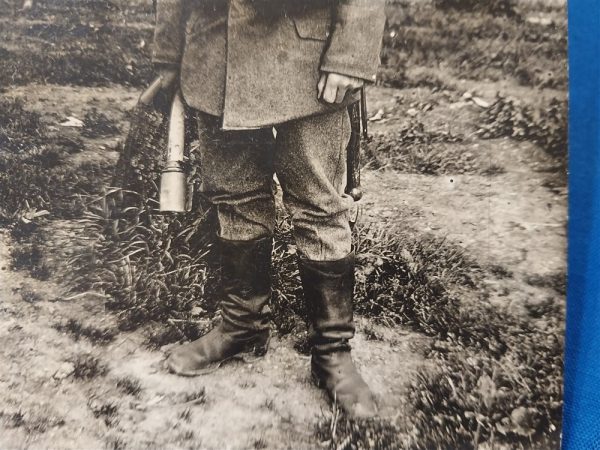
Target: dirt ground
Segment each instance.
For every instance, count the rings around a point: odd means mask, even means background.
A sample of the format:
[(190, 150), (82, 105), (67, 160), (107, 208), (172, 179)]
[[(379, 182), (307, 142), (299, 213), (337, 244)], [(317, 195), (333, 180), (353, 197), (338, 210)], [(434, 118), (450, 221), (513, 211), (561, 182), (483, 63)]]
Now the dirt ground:
[[(162, 448), (166, 446), (218, 448), (310, 448), (317, 444), (312, 439), (315, 418), (330, 411), (325, 396), (311, 385), (308, 358), (298, 355), (290, 341), (275, 339), (267, 357), (252, 364), (234, 363), (211, 375), (193, 379), (180, 378), (166, 373), (161, 365), (166, 348), (156, 351), (146, 349), (141, 333), (120, 334), (115, 342), (103, 347), (87, 341), (76, 341), (52, 327), (69, 319), (110, 327), (112, 319), (95, 296), (64, 299), (59, 280), (44, 282), (8, 270), (9, 237), (3, 235), (1, 281), (3, 336), (0, 388), (4, 402), (3, 416), (11, 418), (0, 438), (2, 448), (98, 448), (111, 442), (129, 448)], [(485, 151), (507, 171), (492, 178), (478, 175), (434, 176), (405, 174), (384, 170), (365, 170), (362, 177), (365, 190), (363, 221), (400, 223), (417, 233), (439, 235), (464, 247), (483, 264), (500, 264), (516, 274), (512, 279), (490, 280), (490, 291), (505, 306), (513, 308), (552, 294), (548, 288), (531, 286), (524, 279), (565, 271), (566, 194), (552, 192), (543, 186), (545, 176), (534, 169), (544, 162), (544, 155), (531, 144), (500, 140), (485, 143)], [(418, 351), (424, 337), (408, 330), (385, 328), (371, 324), (387, 337), (385, 341), (367, 341), (360, 328), (354, 343), (356, 361), (381, 402), (383, 417), (401, 420), (405, 406), (404, 390), (411, 375), (428, 362)], [(93, 106), (123, 121), (123, 112), (134, 103), (136, 90), (119, 88), (86, 89), (41, 85), (12, 90), (11, 95), (25, 97), (30, 108), (43, 112), (45, 120), (56, 126), (67, 116), (80, 116), (90, 106), (80, 99), (97, 98)], [(108, 368), (107, 375), (87, 382), (73, 378), (74, 362), (83, 355), (91, 355)], [(85, 152), (76, 158), (115, 158), (109, 141), (87, 141)], [(116, 384), (123, 377), (138, 380), (143, 390), (138, 396), (124, 395)], [(372, 110), (377, 110), (378, 100), (404, 94), (400, 91), (378, 88), (371, 91)], [(104, 404), (115, 408), (114, 417), (101, 412)], [(201, 402), (189, 397), (200, 392)], [(34, 300), (24, 301), (29, 294)]]
[[(168, 346), (153, 350), (145, 344), (144, 330), (117, 333), (115, 339), (105, 344), (82, 337), (77, 339), (60, 327), (70, 320), (107, 330), (116, 330), (116, 319), (97, 294), (69, 295), (60, 277), (51, 274), (49, 280), (36, 280), (25, 272), (11, 269), (11, 249), (15, 245), (8, 230), (0, 230), (0, 398), (0, 449), (85, 448), (234, 448), (321, 448), (329, 443), (316, 441), (314, 430), (319, 420), (331, 421), (331, 409), (325, 395), (314, 387), (309, 376), (309, 357), (298, 354), (291, 339), (274, 337), (268, 356), (253, 363), (232, 362), (213, 374), (189, 379), (168, 374), (161, 365)], [(468, 91), (491, 105), (498, 92), (515, 97), (531, 90), (510, 81), (466, 81), (457, 77), (447, 82), (454, 88), (448, 95), (432, 94), (429, 88), (373, 87), (368, 91), (371, 133), (392, 133), (411, 120), (413, 104), (431, 100), (434, 106), (418, 116), (429, 130), (452, 129), (470, 138), (450, 145), (462, 152), (476, 153), (479, 160), (501, 170), (491, 176), (474, 173), (431, 175), (398, 172), (389, 168), (366, 167), (363, 172), (363, 223), (399, 225), (415, 236), (436, 236), (461, 247), (483, 267), (501, 267), (513, 276), (499, 277), (484, 273), (484, 285), (491, 302), (514, 313), (550, 297), (562, 297), (551, 286), (533, 281), (565, 273), (567, 188), (548, 185), (549, 172), (555, 171), (553, 160), (534, 143), (507, 138), (484, 140), (477, 138), (479, 106), (462, 95)], [(127, 112), (135, 103), (140, 88), (115, 84), (99, 87), (49, 84), (35, 82), (3, 89), (2, 97), (23, 99), (28, 110), (40, 112), (44, 125), (82, 138), (85, 150), (70, 157), (74, 167), (84, 161), (116, 162), (118, 153), (114, 150), (127, 131)], [(413, 376), (433, 363), (424, 353), (429, 338), (406, 327), (389, 328), (360, 316), (357, 335), (353, 343), (355, 360), (380, 401), (381, 415), (403, 429), (410, 410), (406, 391)], [(121, 132), (106, 139), (81, 136), (81, 129), (61, 126), (70, 117), (81, 118), (94, 107), (118, 124)], [(76, 222), (65, 220), (56, 233), (78, 233)], [(535, 98), (565, 95), (560, 90), (544, 89)], [(20, 18), (16, 29), (34, 25), (40, 20)], [(369, 339), (365, 330), (384, 337), (376, 340)], [(57, 235), (55, 249), (61, 253), (61, 237)]]

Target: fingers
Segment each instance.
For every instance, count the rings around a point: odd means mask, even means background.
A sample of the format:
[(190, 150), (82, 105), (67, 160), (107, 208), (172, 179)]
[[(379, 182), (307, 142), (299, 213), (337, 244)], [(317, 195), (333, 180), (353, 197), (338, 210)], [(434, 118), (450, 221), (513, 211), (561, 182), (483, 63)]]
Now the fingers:
[(322, 74), (318, 84), (319, 99), (330, 104), (338, 104), (342, 103), (348, 93), (359, 89), (363, 86), (363, 81), (357, 78), (334, 73), (326, 73)]
[(331, 104), (336, 103), (337, 98), (338, 88), (337, 84), (328, 81), (325, 86), (322, 98), (322, 100), (326, 102)]
[(320, 78), (317, 86), (318, 90), (318, 98), (320, 99), (322, 98), (325, 87), (327, 81), (328, 75), (327, 73), (323, 73)]
[(335, 103), (339, 103), (338, 104), (343, 102), (346, 95), (350, 89), (350, 87), (347, 83), (343, 85), (338, 87), (337, 92), (336, 98), (335, 99)]

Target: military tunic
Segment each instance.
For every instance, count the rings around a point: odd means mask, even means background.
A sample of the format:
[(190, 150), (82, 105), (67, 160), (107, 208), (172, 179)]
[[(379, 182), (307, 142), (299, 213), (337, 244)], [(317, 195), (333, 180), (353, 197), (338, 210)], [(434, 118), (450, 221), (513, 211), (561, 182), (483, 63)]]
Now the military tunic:
[(330, 112), (341, 105), (330, 106), (317, 99), (317, 85), (321, 72), (333, 72), (373, 81), (377, 70), (384, 23), (384, 0), (271, 0), (267, 1), (245, 0), (159, 0), (153, 57), (155, 63), (180, 67), (182, 92), (187, 103), (198, 110), (221, 117), (223, 129), (247, 129), (268, 126), (316, 114)]

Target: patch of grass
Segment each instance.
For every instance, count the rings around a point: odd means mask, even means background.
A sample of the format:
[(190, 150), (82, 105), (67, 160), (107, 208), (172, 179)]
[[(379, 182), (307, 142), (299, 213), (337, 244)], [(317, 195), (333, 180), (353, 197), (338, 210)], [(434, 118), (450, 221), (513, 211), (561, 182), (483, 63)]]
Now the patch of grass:
[(94, 108), (85, 114), (83, 121), (84, 125), (82, 132), (83, 135), (90, 138), (94, 138), (112, 136), (118, 134), (120, 131), (115, 121), (109, 118), (104, 114)]
[[(24, 34), (19, 33), (15, 36), (8, 35), (6, 42), (12, 46), (7, 48), (0, 47), (0, 54), (6, 62), (0, 68), (0, 85), (20, 85), (36, 82), (91, 86), (112, 83), (140, 86), (145, 85), (153, 75), (150, 59), (150, 44), (152, 40), (152, 18), (150, 14), (143, 16), (147, 26), (135, 27), (120, 24), (124, 18), (116, 12), (95, 7), (87, 8), (79, 1), (74, 7), (56, 7), (51, 14), (48, 7), (42, 1), (34, 13), (44, 16), (49, 13), (52, 18), (48, 17), (50, 23), (37, 23), (29, 26), (24, 30)], [(17, 53), (10, 48), (15, 45), (23, 49)], [(105, 6), (108, 2), (96, 2)]]
[[(207, 230), (208, 213), (197, 216), (191, 215), (182, 218), (152, 216), (149, 210), (143, 207), (131, 207), (126, 218), (112, 218), (108, 198), (104, 197), (92, 205), (81, 223), (87, 236), (96, 237), (95, 245), (87, 253), (77, 255), (72, 262), (79, 275), (72, 281), (75, 287), (105, 292), (110, 298), (107, 307), (117, 313), (121, 330), (130, 330), (153, 321), (172, 325), (169, 330), (160, 330), (161, 338), (156, 340), (156, 344), (166, 344), (169, 336), (179, 340), (196, 328), (193, 324), (196, 319), (213, 316), (216, 308), (210, 292), (217, 286), (215, 271), (210, 269), (208, 260), (212, 245), (212, 234)], [(201, 316), (194, 316), (192, 310), (195, 305), (201, 305)]]
[(515, 139), (531, 141), (538, 145), (552, 157), (566, 164), (567, 153), (568, 149), (567, 134), (568, 120), (566, 103), (553, 98), (545, 109), (534, 109), (533, 107), (521, 104), (519, 100), (498, 96), (494, 104), (489, 108), (482, 110), (482, 121), (483, 125), (479, 131), (480, 136), (485, 139), (490, 139), (502, 137), (510, 137)]
[(434, 0), (433, 3), (436, 8), (445, 11), (449, 10), (468, 11), (479, 11), (496, 16), (500, 16), (517, 17), (516, 0), (488, 0), (484, 1), (478, 0)]
[(52, 428), (62, 427), (65, 423), (64, 419), (50, 415), (45, 415), (33, 414), (29, 412), (24, 412), (20, 409), (17, 411), (12, 413), (4, 411), (0, 411), (0, 421), (8, 428), (23, 428), (27, 433), (32, 434), (43, 433)]
[[(414, 405), (415, 423), (418, 432), (414, 437), (416, 448), (477, 448), (484, 443), (490, 445), (506, 443), (527, 445), (535, 442), (548, 445), (542, 448), (555, 448), (559, 441), (562, 404), (562, 355), (563, 349), (560, 316), (553, 326), (546, 330), (511, 325), (509, 332), (505, 334), (509, 341), (510, 350), (498, 359), (484, 352), (468, 353), (457, 351), (451, 353), (437, 363), (437, 368), (433, 373), (421, 372), (412, 385), (410, 403)], [(490, 328), (499, 326), (494, 318), (489, 324)]]
[(95, 418), (102, 419), (107, 427), (112, 428), (118, 425), (119, 421), (118, 412), (119, 409), (117, 404), (111, 401), (105, 402), (101, 401), (97, 399), (93, 398), (88, 401), (88, 406), (91, 410)]
[(264, 438), (259, 438), (252, 443), (252, 448), (258, 450), (266, 449), (269, 447), (268, 444)]
[(9, 428), (19, 428), (25, 424), (24, 415), (20, 409), (19, 411), (12, 413), (0, 412), (0, 416)]
[(372, 341), (383, 341), (384, 339), (380, 332), (377, 331), (374, 326), (368, 325), (366, 326), (365, 326), (363, 330), (362, 330), (364, 334), (366, 339)]
[(409, 125), (394, 133), (382, 133), (374, 134), (369, 141), (364, 142), (364, 149), (365, 161), (367, 165), (375, 168), (388, 167), (406, 173), (414, 173), (430, 175), (460, 174), (469, 173), (481, 173), (489, 167), (486, 163), (485, 169), (473, 153), (467, 151), (461, 146), (453, 145), (463, 141), (463, 137), (446, 132), (426, 131), (422, 122), (412, 121)]
[(49, 134), (39, 121), (39, 115), (25, 110), (22, 101), (0, 98), (0, 143), (4, 141), (3, 150), (0, 154), (0, 220), (11, 223), (18, 219), (30, 222), (49, 213), (59, 217), (73, 217), (81, 213), (83, 205), (76, 194), (93, 192), (106, 174), (106, 168), (94, 163), (85, 163), (77, 167), (68, 166), (66, 159), (72, 151), (72, 141)]
[(26, 271), (34, 278), (40, 280), (47, 280), (51, 274), (45, 261), (41, 245), (38, 242), (34, 241), (33, 242), (17, 243), (11, 248), (11, 270), (22, 270)]
[(52, 326), (57, 330), (57, 331), (70, 334), (78, 342), (81, 338), (85, 338), (95, 344), (105, 345), (113, 341), (116, 335), (116, 331), (113, 329), (100, 329), (91, 325), (84, 325), (76, 319), (70, 319), (65, 323), (59, 323)]
[(200, 389), (189, 392), (185, 392), (178, 394), (174, 402), (177, 404), (187, 404), (202, 405), (206, 403), (207, 399), (206, 391), (204, 388), (200, 388)]
[(326, 417), (320, 420), (316, 425), (315, 435), (321, 447), (332, 449), (351, 449), (372, 450), (383, 449), (406, 448), (402, 442), (400, 429), (387, 420), (382, 419), (362, 420), (356, 420), (350, 419), (338, 410), (334, 410), (330, 417)]
[(73, 375), (75, 379), (86, 380), (90, 380), (105, 375), (108, 370), (107, 366), (100, 361), (97, 357), (89, 354), (80, 354), (71, 360), (74, 366), (74, 370)]
[(493, 264), (485, 268), (491, 274), (497, 278), (502, 279), (512, 278), (514, 277), (514, 273), (510, 270), (506, 268), (503, 266), (497, 264)]
[(178, 414), (178, 418), (187, 423), (191, 423), (192, 415), (192, 409), (188, 407), (189, 408), (186, 408)]
[(406, 67), (442, 68), (456, 77), (477, 80), (500, 80), (509, 77), (523, 85), (540, 87), (565, 88), (567, 84), (566, 45), (566, 24), (564, 6), (551, 8), (550, 12), (555, 19), (550, 25), (534, 24), (521, 20), (518, 16), (503, 14), (482, 14), (482, 10), (489, 10), (492, 4), (505, 1), (482, 2), (471, 0), (439, 0), (447, 5), (474, 3), (477, 7), (464, 12), (453, 8), (441, 10), (423, 2), (395, 2), (387, 6), (388, 24), (384, 38), (380, 81), (398, 88), (412, 84), (406, 73)]
[(139, 379), (129, 376), (125, 377), (122, 377), (117, 380), (116, 386), (123, 392), (128, 395), (136, 397), (139, 395), (142, 389)]
[(388, 324), (404, 324), (435, 338), (428, 355), (436, 359), (436, 371), (423, 370), (412, 384), (410, 402), (414, 409), (410, 416), (410, 426), (418, 431), (410, 448), (476, 448), (483, 443), (557, 443), (562, 401), (562, 375), (564, 310), (551, 301), (536, 313), (537, 322), (531, 323), (494, 307), (484, 301), (463, 303), (451, 294), (458, 287), (476, 289), (482, 276), (481, 269), (464, 255), (462, 251), (437, 241), (424, 239), (417, 243), (387, 230), (367, 229), (359, 233), (357, 282), (357, 312)]
[(567, 295), (566, 294), (566, 290), (567, 278), (565, 272), (559, 272), (555, 273), (549, 274), (544, 275), (532, 274), (525, 277), (525, 282), (531, 286), (551, 288), (552, 289), (563, 296)]
[(116, 436), (112, 436), (108, 438), (107, 439), (105, 445), (106, 450), (125, 450), (127, 447), (125, 440), (123, 438)]
[(37, 303), (43, 300), (43, 298), (39, 293), (27, 288), (21, 291), (21, 298), (26, 302), (32, 304)]

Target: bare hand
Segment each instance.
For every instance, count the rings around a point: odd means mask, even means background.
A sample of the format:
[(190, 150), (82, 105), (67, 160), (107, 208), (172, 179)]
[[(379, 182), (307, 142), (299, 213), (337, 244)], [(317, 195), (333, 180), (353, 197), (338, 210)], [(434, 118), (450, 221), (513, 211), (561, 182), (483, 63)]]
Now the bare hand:
[(335, 73), (328, 73), (324, 72), (321, 76), (318, 85), (318, 98), (324, 102), (332, 104), (336, 103), (338, 104), (343, 102), (347, 94), (363, 87), (364, 83), (362, 79)]

